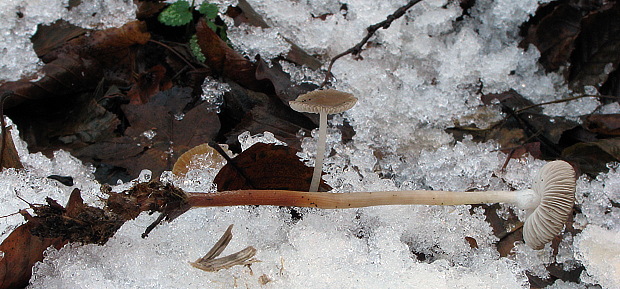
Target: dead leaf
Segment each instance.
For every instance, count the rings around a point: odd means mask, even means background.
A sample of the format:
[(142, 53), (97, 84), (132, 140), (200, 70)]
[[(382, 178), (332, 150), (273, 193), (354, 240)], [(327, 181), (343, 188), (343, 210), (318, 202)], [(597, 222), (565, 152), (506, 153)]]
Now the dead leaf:
[(13, 121), (19, 126), (21, 136), (28, 142), (30, 151), (40, 151), (47, 154), (59, 149), (71, 150), (89, 145), (93, 143), (115, 137), (115, 131), (120, 123), (116, 115), (105, 109), (95, 100), (91, 94), (84, 93), (74, 96), (66, 96), (53, 99), (44, 99), (25, 105), (15, 107), (7, 112)]
[(309, 83), (306, 83), (298, 85), (292, 82), (289, 75), (283, 71), (279, 63), (275, 62), (271, 64), (271, 66), (261, 59), (257, 59), (256, 78), (260, 80), (267, 79), (273, 84), (276, 95), (281, 99), (284, 104), (288, 105), (289, 101), (295, 100), (300, 95), (318, 89), (317, 85)]
[(42, 69), (43, 77), (38, 80), (24, 79), (12, 82), (6, 82), (0, 86), (0, 92), (12, 91), (11, 97), (7, 98), (4, 108), (11, 108), (25, 101), (36, 101), (75, 93), (94, 86), (102, 76), (99, 62), (93, 59), (80, 56), (74, 53), (59, 54), (53, 61), (46, 64)]
[(232, 148), (239, 148), (238, 135), (248, 130), (252, 134), (264, 133), (266, 131), (270, 131), (279, 139), (286, 142), (290, 147), (300, 148), (300, 139), (295, 135), (301, 130), (307, 133), (317, 126), (311, 119), (304, 115), (291, 109), (286, 103), (286, 105), (277, 97), (246, 89), (235, 83), (229, 83), (231, 88), (230, 92), (224, 95), (224, 102), (221, 108), (222, 112), (220, 116), (223, 125), (221, 133), (227, 138), (226, 143)]
[[(7, 100), (4, 107), (9, 108), (28, 100), (38, 100), (73, 94), (94, 88), (104, 73), (130, 67), (128, 62), (131, 51), (130, 47), (137, 44), (145, 44), (150, 38), (150, 34), (146, 30), (146, 23), (138, 21), (134, 21), (126, 24), (119, 28), (112, 28), (100, 31), (94, 31), (87, 36), (83, 35), (70, 40), (63, 45), (49, 52), (42, 56), (47, 64), (42, 68), (43, 78), (36, 80), (27, 78), (12, 82), (7, 82), (0, 85), (0, 92), (13, 91), (12, 97)], [(38, 37), (42, 42), (45, 37)], [(102, 67), (106, 67), (106, 71), (102, 71)], [(126, 79), (130, 78), (125, 75)]]
[(610, 73), (617, 69), (620, 64), (620, 56), (617, 52), (620, 47), (620, 4), (614, 1), (610, 2), (600, 1), (560, 1), (545, 4), (540, 6), (534, 17), (523, 26), (528, 28), (524, 39), (519, 45), (524, 48), (531, 44), (535, 45), (541, 53), (539, 61), (548, 71), (556, 71), (561, 67), (569, 66), (567, 70), (566, 78), (572, 90), (577, 91), (583, 91), (583, 87), (590, 85), (599, 88), (607, 79)]
[(205, 63), (215, 72), (249, 89), (267, 93), (273, 91), (270, 81), (258, 80), (255, 75), (256, 65), (249, 60), (245, 58), (228, 46), (207, 24), (204, 19), (201, 19), (196, 26), (196, 34), (198, 39), (198, 43), (203, 53), (206, 57)]
[(22, 288), (28, 285), (32, 272), (32, 267), (35, 263), (43, 260), (43, 253), (48, 247), (52, 246), (57, 249), (59, 249), (69, 242), (61, 238), (42, 238), (32, 235), (30, 231), (35, 225), (28, 222), (16, 228), (0, 245), (0, 252), (3, 252), (3, 256), (0, 260), (0, 289), (18, 288)]
[[(11, 132), (9, 129), (4, 129), (4, 133), (0, 136), (1, 138), (0, 149), (1, 153), (0, 158), (0, 168), (23, 168), (23, 165), (18, 154), (14, 144)], [(0, 117), (4, 117), (1, 114)]]
[[(296, 150), (285, 146), (271, 144), (257, 143), (240, 154), (222, 168), (214, 180), (219, 192), (220, 191), (250, 189), (273, 189), (303, 191), (308, 191), (312, 178), (313, 168), (308, 167), (301, 162), (296, 154)], [(320, 189), (324, 191), (330, 191), (331, 187), (321, 181)]]
[(541, 56), (539, 62), (545, 67), (547, 71), (555, 71), (560, 67), (566, 65), (574, 48), (574, 41), (580, 33), (580, 25), (582, 14), (580, 10), (566, 2), (563, 3), (557, 2), (542, 5), (538, 9), (535, 16), (529, 22), (529, 29), (526, 36), (520, 44), (521, 47), (526, 48), (531, 44), (535, 45), (540, 52)]
[(261, 261), (253, 259), (257, 251), (254, 247), (250, 246), (245, 248), (238, 252), (223, 257), (217, 258), (226, 248), (233, 237), (232, 232), (233, 225), (230, 225), (222, 236), (210, 250), (202, 257), (193, 262), (189, 263), (194, 267), (209, 272), (213, 272), (230, 268), (237, 265), (250, 265), (253, 263)]
[(594, 114), (589, 116), (585, 118), (584, 127), (588, 130), (601, 135), (620, 136), (620, 114)]
[(39, 24), (37, 27), (37, 33), (32, 36), (31, 40), (33, 44), (33, 47), (38, 57), (42, 58), (43, 61), (47, 63), (45, 55), (47, 55), (54, 50), (62, 46), (70, 40), (86, 34), (88, 30), (72, 24), (62, 19), (48, 25)]
[(562, 156), (565, 160), (576, 163), (581, 171), (588, 174), (595, 175), (599, 173), (608, 171), (607, 163), (620, 160), (620, 138), (613, 138), (609, 139), (602, 139), (594, 142), (582, 143), (578, 143), (567, 148), (562, 151)]
[(575, 42), (575, 49), (571, 57), (570, 73), (568, 78), (571, 89), (578, 91), (582, 91), (584, 86), (592, 85), (598, 88), (607, 80), (608, 76), (612, 71), (617, 70), (620, 64), (620, 25), (620, 2), (611, 2), (599, 10), (588, 14), (581, 22), (581, 32)]
[(537, 159), (542, 159), (543, 155), (540, 149), (540, 142), (532, 142), (510, 149), (503, 149), (502, 151), (505, 153), (509, 154), (509, 157), (514, 159), (518, 159), (523, 157), (527, 154)]
[(150, 98), (161, 91), (171, 88), (172, 83), (167, 79), (165, 79), (166, 73), (166, 68), (161, 65), (157, 65), (142, 73), (137, 78), (136, 82), (128, 92), (127, 94), (131, 104), (142, 104), (147, 103)]

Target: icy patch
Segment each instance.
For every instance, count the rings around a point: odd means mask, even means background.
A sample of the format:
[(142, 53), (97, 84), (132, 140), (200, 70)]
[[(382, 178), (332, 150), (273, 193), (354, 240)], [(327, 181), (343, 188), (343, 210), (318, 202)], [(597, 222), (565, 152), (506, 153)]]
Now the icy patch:
[(257, 27), (243, 24), (243, 25), (237, 27), (233, 26), (229, 28), (227, 32), (229, 38), (236, 50), (247, 56), (251, 59), (255, 59), (258, 54), (262, 59), (269, 60), (278, 56), (285, 55), (290, 50), (291, 46), (275, 29)]
[(221, 82), (209, 76), (207, 76), (203, 82), (202, 87), (201, 85), (202, 91), (201, 99), (204, 100), (209, 109), (218, 113), (220, 112), (220, 108), (224, 101), (224, 94), (231, 90), (230, 86), (226, 83)]
[(130, 21), (135, 20), (135, 17), (137, 8), (133, 1), (129, 0), (108, 0), (104, 1), (96, 0), (81, 0), (79, 5), (70, 9), (63, 14), (62, 18), (75, 25), (86, 28), (95, 29), (103, 29), (115, 27), (119, 27)]
[(576, 203), (580, 205), (581, 210), (581, 214), (577, 214), (574, 224), (576, 228), (582, 229), (589, 225), (595, 225), (614, 230), (620, 230), (620, 208), (614, 205), (620, 200), (620, 171), (617, 164), (608, 166), (611, 168), (607, 174), (601, 174), (592, 180), (585, 176), (580, 177), (577, 182)]
[(608, 104), (601, 107), (600, 112), (602, 114), (613, 114), (620, 113), (620, 104), (617, 102), (613, 102), (615, 103)]
[(582, 262), (586, 269), (582, 274), (581, 279), (585, 282), (593, 284), (599, 284), (606, 288), (620, 288), (620, 230), (607, 230), (599, 226), (594, 225), (590, 225), (580, 234), (576, 238), (575, 246), (578, 259)]
[(82, 0), (80, 5), (73, 7), (69, 10), (66, 6), (68, 1), (62, 0), (37, 0), (33, 1), (15, 0), (0, 1), (0, 28), (2, 26), (0, 46), (0, 81), (15, 81), (24, 76), (30, 76), (43, 66), (34, 52), (30, 38), (35, 34), (38, 24), (49, 24), (59, 19), (64, 19), (73, 24), (86, 28), (92, 28), (101, 29), (121, 26), (127, 22), (135, 19), (136, 6), (130, 0), (110, 0), (106, 1), (88, 0)]
[(262, 134), (250, 135), (249, 131), (246, 131), (238, 136), (238, 139), (241, 145), (243, 151), (247, 149), (253, 145), (257, 143), (271, 143), (279, 145), (287, 145), (287, 144), (275, 138), (273, 133), (267, 131)]

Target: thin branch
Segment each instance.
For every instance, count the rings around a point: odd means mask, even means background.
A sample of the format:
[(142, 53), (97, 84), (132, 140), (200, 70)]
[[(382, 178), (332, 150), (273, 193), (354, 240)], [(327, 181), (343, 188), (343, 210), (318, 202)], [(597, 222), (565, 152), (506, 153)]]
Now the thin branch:
[(403, 16), (407, 11), (409, 9), (416, 4), (423, 0), (412, 0), (403, 6), (397, 9), (394, 13), (390, 15), (384, 20), (380, 22), (370, 26), (366, 28), (367, 32), (366, 36), (356, 45), (341, 53), (332, 58), (328, 67), (324, 81), (320, 87), (323, 88), (329, 81), (332, 76), (331, 72), (333, 65), (335, 61), (344, 56), (350, 54), (358, 57), (361, 52), (363, 47), (374, 34), (381, 28), (385, 29), (389, 28), (393, 21)]
[(546, 105), (560, 103), (567, 102), (583, 98), (590, 97), (601, 98), (620, 99), (617, 97), (612, 96), (594, 95), (578, 95), (580, 96), (575, 96), (567, 98), (540, 103), (531, 105), (518, 109), (513, 112), (518, 113), (519, 113), (532, 108)]
[(149, 42), (151, 42), (159, 45), (169, 50), (183, 61), (189, 66), (193, 69), (195, 70), (196, 68), (193, 64), (178, 52), (174, 49), (166, 44), (162, 43), (162, 42), (150, 39)]

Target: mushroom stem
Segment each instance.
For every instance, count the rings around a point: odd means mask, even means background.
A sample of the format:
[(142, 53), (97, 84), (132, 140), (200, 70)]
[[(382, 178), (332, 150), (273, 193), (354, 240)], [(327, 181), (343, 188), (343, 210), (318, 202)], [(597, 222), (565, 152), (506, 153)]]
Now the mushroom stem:
[(263, 205), (309, 207), (328, 209), (339, 209), (386, 205), (455, 205), (493, 203), (511, 203), (527, 211), (527, 216), (523, 228), (523, 237), (526, 244), (535, 249), (541, 249), (561, 231), (572, 210), (575, 199), (575, 191), (576, 183), (572, 166), (565, 161), (552, 161), (543, 166), (533, 181), (532, 189), (528, 189), (520, 191), (499, 191), (457, 192), (420, 190), (337, 193), (306, 192), (283, 190), (249, 190), (227, 191), (215, 193), (188, 193), (186, 203), (193, 207), (252, 205)]
[(313, 207), (325, 209), (331, 209), (354, 208), (387, 205), (456, 205), (492, 203), (511, 203), (523, 208), (537, 205), (531, 203), (535, 200), (533, 191), (528, 189), (521, 191), (488, 191), (466, 192), (432, 191), (423, 190), (401, 191), (356, 192), (344, 193), (307, 192), (283, 190), (246, 190), (226, 191), (214, 193), (188, 193), (188, 203), (193, 207), (227, 206), (246, 205), (265, 205), (282, 206)]
[(325, 148), (326, 147), (327, 113), (320, 113), (319, 132), (319, 137), (317, 143), (317, 151), (313, 173), (313, 175), (310, 187), (309, 192), (318, 192), (318, 188), (321, 180), (322, 172), (322, 168), (324, 160)]

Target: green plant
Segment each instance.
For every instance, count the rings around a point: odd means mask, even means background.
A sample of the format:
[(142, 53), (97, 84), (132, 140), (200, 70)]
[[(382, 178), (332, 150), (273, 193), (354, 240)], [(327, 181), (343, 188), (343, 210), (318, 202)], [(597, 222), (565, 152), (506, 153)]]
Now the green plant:
[(193, 20), (193, 9), (197, 10), (200, 14), (204, 15), (209, 22), (213, 23), (218, 14), (218, 9), (217, 5), (206, 2), (204, 2), (198, 7), (194, 7), (194, 2), (190, 3), (185, 0), (179, 0), (166, 8), (159, 14), (158, 19), (161, 23), (171, 26), (180, 26), (188, 24)]
[(190, 38), (189, 43), (190, 49), (195, 58), (201, 62), (204, 62), (206, 59), (205, 55), (202, 52), (200, 47), (198, 43), (198, 39), (196, 34), (195, 34)]
[[(219, 24), (216, 21), (218, 15), (219, 9), (217, 5), (205, 1), (196, 7), (193, 0), (191, 4), (185, 0), (179, 0), (166, 8), (159, 14), (158, 18), (159, 22), (169, 26), (181, 26), (190, 24), (193, 20), (193, 11), (196, 10), (202, 15), (203, 15), (207, 24), (219, 37), (225, 41), (228, 41), (225, 23), (224, 25), (220, 19)], [(205, 57), (200, 48), (197, 41), (197, 37), (194, 33), (190, 39), (189, 44), (192, 53), (199, 61), (203, 62), (205, 61)]]

